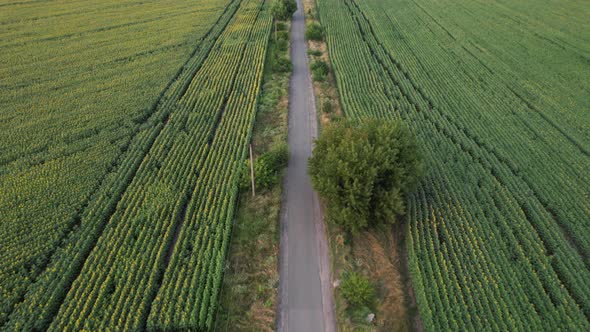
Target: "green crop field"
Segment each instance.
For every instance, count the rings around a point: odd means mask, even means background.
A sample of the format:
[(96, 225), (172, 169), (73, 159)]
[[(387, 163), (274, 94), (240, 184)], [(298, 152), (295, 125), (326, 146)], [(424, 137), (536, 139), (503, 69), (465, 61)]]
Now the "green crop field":
[(590, 330), (590, 19), (590, 7), (586, 1), (551, 1), (317, 0), (319, 17), (323, 27), (345, 116), (354, 117), (402, 118), (417, 134), (427, 167), (426, 176), (407, 204), (409, 266), (423, 327), (428, 331), (503, 330), (557, 331), (562, 330)]
[(81, 1), (0, 1), (0, 245), (0, 330), (98, 331), (152, 329), (209, 329), (215, 314), (236, 199), (239, 174), (251, 133), (272, 21), (266, 2), (253, 0)]
[[(212, 330), (220, 295), (243, 165), (251, 137), (271, 35), (288, 52), (286, 25), (274, 34), (272, 12), (281, 8), (269, 0), (0, 0), (0, 331), (139, 331)], [(335, 79), (343, 115), (353, 119), (374, 118), (403, 120), (417, 136), (426, 169), (417, 190), (408, 196), (405, 219), (408, 266), (422, 327), (428, 331), (527, 331), (590, 330), (590, 6), (586, 0), (549, 1), (539, 0), (315, 0), (333, 73), (318, 89), (325, 88)], [(272, 326), (276, 303), (259, 301), (249, 312), (263, 312)], [(288, 60), (278, 57), (276, 65), (288, 76)], [(313, 89), (307, 80), (292, 89)], [(263, 286), (275, 290), (276, 279)]]

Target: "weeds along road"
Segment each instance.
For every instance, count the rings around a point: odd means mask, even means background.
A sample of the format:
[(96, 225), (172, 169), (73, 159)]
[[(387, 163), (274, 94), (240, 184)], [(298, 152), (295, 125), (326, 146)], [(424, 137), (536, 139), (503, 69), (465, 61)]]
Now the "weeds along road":
[(290, 150), (290, 158), (284, 184), (284, 193), (281, 218), (280, 299), (277, 327), (279, 331), (299, 332), (336, 331), (330, 275), (330, 266), (329, 253), (322, 215), (317, 194), (313, 191), (307, 169), (307, 161), (311, 155), (313, 139), (317, 136), (317, 119), (314, 98), (307, 57), (307, 45), (304, 37), (305, 23), (302, 2), (298, 0), (298, 10), (293, 14), (291, 36), (291, 55), (293, 70), (290, 85), (290, 92), (288, 142)]

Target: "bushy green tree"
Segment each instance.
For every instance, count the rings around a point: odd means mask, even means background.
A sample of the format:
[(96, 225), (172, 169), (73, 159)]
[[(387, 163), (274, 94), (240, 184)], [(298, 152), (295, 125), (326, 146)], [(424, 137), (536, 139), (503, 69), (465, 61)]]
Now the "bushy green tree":
[(297, 9), (297, 4), (295, 0), (284, 0), (285, 2), (285, 6), (289, 16), (292, 16), (295, 12)]
[(339, 121), (327, 126), (318, 138), (312, 157), (309, 161), (309, 171), (314, 187), (326, 201), (327, 205), (328, 218), (353, 233), (374, 224), (395, 222), (397, 215), (405, 214), (405, 194), (415, 186), (422, 169), (415, 139), (410, 131), (398, 121), (389, 121), (372, 119), (361, 122)]
[(295, 0), (273, 0), (271, 7), (271, 12), (273, 16), (276, 20), (288, 20), (293, 14), (297, 9), (297, 5)]

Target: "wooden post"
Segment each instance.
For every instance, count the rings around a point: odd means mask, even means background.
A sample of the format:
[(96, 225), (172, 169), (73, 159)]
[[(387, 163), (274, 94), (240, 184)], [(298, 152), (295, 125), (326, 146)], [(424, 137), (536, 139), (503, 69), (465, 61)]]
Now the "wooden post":
[(252, 191), (252, 195), (255, 196), (255, 186), (254, 169), (253, 165), (254, 161), (253, 159), (252, 148), (251, 143), (249, 146), (250, 160), (251, 178)]

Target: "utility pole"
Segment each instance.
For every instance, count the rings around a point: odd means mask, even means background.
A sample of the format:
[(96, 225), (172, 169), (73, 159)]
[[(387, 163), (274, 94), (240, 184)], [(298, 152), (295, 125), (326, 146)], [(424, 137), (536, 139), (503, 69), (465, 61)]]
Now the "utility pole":
[(252, 145), (250, 144), (249, 146), (250, 162), (251, 177), (252, 195), (255, 196), (255, 186), (254, 169), (253, 165), (254, 163), (252, 151)]

